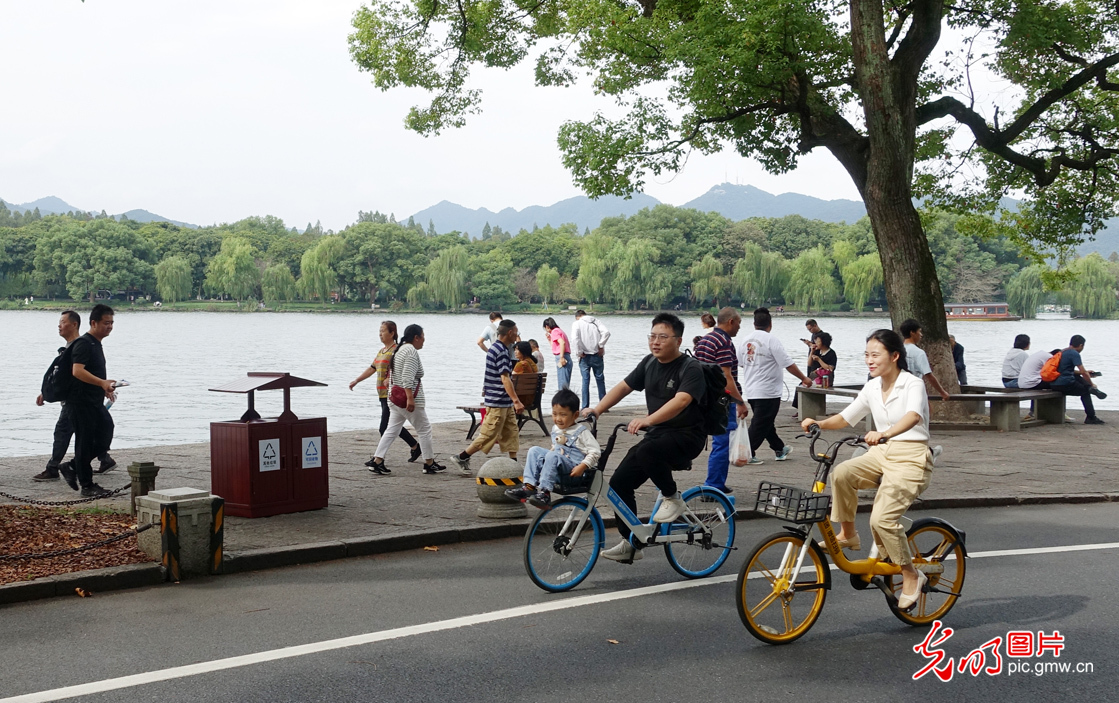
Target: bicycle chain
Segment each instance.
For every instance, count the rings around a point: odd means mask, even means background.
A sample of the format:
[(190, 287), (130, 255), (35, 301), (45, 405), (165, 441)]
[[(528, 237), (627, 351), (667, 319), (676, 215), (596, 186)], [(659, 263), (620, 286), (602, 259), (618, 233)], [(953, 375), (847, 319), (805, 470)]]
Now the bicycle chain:
[(78, 499), (70, 501), (50, 501), (27, 498), (14, 495), (4, 492), (0, 492), (0, 496), (19, 502), (27, 504), (52, 507), (82, 504), (113, 497), (131, 489), (132, 482), (112, 491), (106, 491), (96, 496)]
[(110, 538), (84, 546), (50, 552), (4, 555), (0, 555), (0, 562), (28, 559), (37, 559), (50, 558), (72, 554), (96, 548), (117, 542), (155, 527), (159, 523), (148, 523), (141, 526), (135, 526), (127, 531)]

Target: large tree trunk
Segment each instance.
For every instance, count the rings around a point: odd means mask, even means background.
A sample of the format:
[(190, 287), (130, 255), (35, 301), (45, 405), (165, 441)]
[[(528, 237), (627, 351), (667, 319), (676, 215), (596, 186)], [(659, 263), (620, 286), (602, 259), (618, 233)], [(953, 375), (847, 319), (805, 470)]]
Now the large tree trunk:
[[(894, 328), (908, 318), (917, 319), (925, 334), (922, 346), (926, 350), (935, 376), (949, 393), (959, 393), (959, 386), (948, 340), (947, 324), (935, 264), (917, 212), (913, 204), (911, 188), (915, 155), (917, 70), (897, 56), (891, 59), (886, 41), (881, 0), (852, 0), (851, 7), (853, 55), (858, 89), (862, 99), (868, 137), (865, 178), (859, 186), (874, 232), (883, 269), (887, 299)], [(938, 403), (933, 406), (938, 417), (956, 419), (967, 417), (966, 409)]]

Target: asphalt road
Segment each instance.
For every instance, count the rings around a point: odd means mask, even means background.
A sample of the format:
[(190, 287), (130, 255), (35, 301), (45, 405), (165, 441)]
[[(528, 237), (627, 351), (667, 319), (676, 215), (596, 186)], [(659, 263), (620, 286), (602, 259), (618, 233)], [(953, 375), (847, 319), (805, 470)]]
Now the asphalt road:
[[(679, 577), (658, 552), (629, 567), (602, 560), (581, 587), (557, 597), (538, 590), (523, 573), (519, 540), (503, 540), (194, 581), (157, 588), (22, 604), (0, 609), (0, 700), (60, 700), (117, 701), (568, 701), (575, 699), (616, 701), (891, 700), (1112, 700), (1117, 684), (1119, 548), (1119, 504), (942, 511), (938, 514), (967, 531), (970, 554), (964, 597), (945, 620), (955, 634), (939, 647), (956, 659), (1009, 630), (1058, 631), (1065, 639), (1061, 655), (1007, 659), (1004, 644), (1001, 675), (958, 673), (946, 683), (929, 674), (915, 683), (911, 677), (928, 661), (913, 650), (928, 631), (908, 627), (892, 616), (879, 593), (853, 591), (840, 574), (814, 629), (793, 645), (772, 648), (753, 639), (738, 620), (730, 582), (753, 542), (781, 527), (775, 520), (740, 521), (737, 552), (714, 579), (692, 583)], [(1070, 664), (1070, 672), (1008, 673), (1008, 665), (1040, 663)], [(1114, 547), (1003, 555), (1001, 551), (1104, 544)], [(105, 681), (121, 687), (100, 692), (66, 691), (66, 687)], [(208, 663), (240, 656), (246, 657), (213, 671)], [(151, 673), (197, 664), (202, 671)], [(361, 635), (359, 642), (329, 642)], [(307, 650), (275, 650), (312, 644)]]

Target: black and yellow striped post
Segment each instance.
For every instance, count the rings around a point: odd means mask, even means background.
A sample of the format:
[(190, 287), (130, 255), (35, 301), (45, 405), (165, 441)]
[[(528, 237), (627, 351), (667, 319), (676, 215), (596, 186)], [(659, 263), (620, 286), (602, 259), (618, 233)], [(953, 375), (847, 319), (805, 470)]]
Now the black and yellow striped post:
[(165, 503), (160, 506), (162, 549), (162, 564), (165, 570), (167, 580), (177, 581), (181, 580), (180, 558), (180, 550), (178, 526), (177, 503)]
[(506, 488), (511, 488), (522, 484), (522, 478), (490, 478), (478, 477), (476, 479), (476, 483), (481, 486), (498, 486)]
[(213, 495), (212, 502), (212, 527), (210, 545), (210, 574), (222, 574), (223, 561), (224, 521), (224, 499)]

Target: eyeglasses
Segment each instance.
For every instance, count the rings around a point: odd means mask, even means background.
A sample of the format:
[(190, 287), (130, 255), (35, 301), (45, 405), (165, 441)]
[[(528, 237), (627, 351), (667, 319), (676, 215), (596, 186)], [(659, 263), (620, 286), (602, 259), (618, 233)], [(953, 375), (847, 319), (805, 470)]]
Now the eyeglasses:
[(652, 342), (656, 341), (660, 341), (662, 342), (670, 340), (668, 339), (680, 338), (674, 335), (656, 334), (648, 334), (648, 341)]

